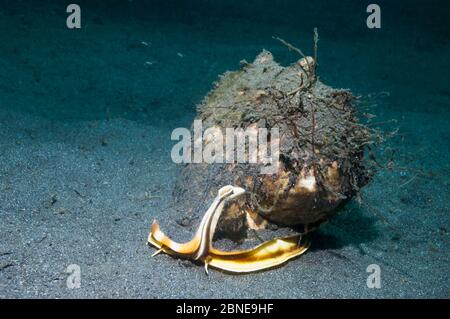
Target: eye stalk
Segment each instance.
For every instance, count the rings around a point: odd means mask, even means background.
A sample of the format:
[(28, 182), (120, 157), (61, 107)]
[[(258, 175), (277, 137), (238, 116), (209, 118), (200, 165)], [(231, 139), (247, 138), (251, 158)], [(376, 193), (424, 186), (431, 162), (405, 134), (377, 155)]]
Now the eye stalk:
[(227, 202), (245, 194), (245, 190), (239, 187), (228, 185), (220, 189), (217, 196), (203, 217), (194, 237), (188, 243), (178, 243), (172, 240), (161, 231), (156, 221), (153, 221), (152, 228), (148, 238), (148, 243), (159, 249), (152, 255), (154, 256), (161, 252), (171, 255), (196, 260), (200, 260), (204, 262), (206, 274), (208, 271), (208, 265), (218, 269), (233, 273), (243, 273), (252, 272), (275, 267), (282, 264), (288, 260), (304, 253), (309, 247), (309, 241), (306, 237), (304, 241), (301, 234), (297, 235), (271, 240), (264, 243), (252, 249), (228, 252), (218, 250), (213, 247), (212, 242), (213, 236), (220, 216), (224, 207)]

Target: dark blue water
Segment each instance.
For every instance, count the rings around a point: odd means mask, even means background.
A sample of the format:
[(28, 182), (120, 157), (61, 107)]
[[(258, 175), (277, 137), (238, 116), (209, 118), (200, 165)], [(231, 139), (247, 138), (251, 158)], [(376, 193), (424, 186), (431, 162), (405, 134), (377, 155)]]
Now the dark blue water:
[[(171, 146), (170, 131), (179, 126), (189, 126), (201, 101), (221, 72), (238, 68), (240, 59), (251, 61), (264, 48), (271, 51), (279, 63), (287, 65), (299, 58), (271, 38), (278, 35), (312, 55), (313, 27), (319, 30), (318, 74), (324, 83), (337, 88), (349, 88), (369, 105), (378, 127), (386, 132), (397, 130), (397, 134), (377, 148), (383, 167), (363, 193), (364, 205), (353, 203), (317, 236), (317, 250), (305, 258), (305, 264), (315, 268), (288, 283), (295, 269), (277, 269), (278, 294), (260, 277), (247, 277), (247, 281), (256, 288), (242, 291), (232, 278), (226, 277), (222, 292), (227, 296), (259, 296), (304, 297), (449, 297), (449, 242), (450, 220), (449, 194), (450, 24), (449, 1), (377, 1), (381, 9), (381, 29), (369, 29), (366, 24), (368, 1), (137, 1), (115, 0), (111, 1), (77, 1), (81, 8), (81, 29), (67, 29), (66, 24), (68, 1), (2, 1), (0, 5), (0, 142), (1, 228), (0, 265), (11, 265), (0, 269), (1, 296), (139, 296), (154, 297), (159, 286), (145, 284), (159, 276), (151, 271), (146, 249), (129, 266), (126, 262), (128, 248), (140, 249), (138, 237), (145, 238), (151, 211), (162, 216), (160, 205), (167, 199), (178, 167), (168, 161)], [(65, 291), (63, 269), (76, 258), (87, 269), (91, 286), (77, 292)], [(365, 288), (365, 267), (370, 263), (383, 264), (386, 282), (379, 291)], [(92, 249), (73, 248), (92, 240), (102, 227), (91, 221), (104, 220), (106, 211), (112, 212), (111, 226), (103, 226), (104, 235)], [(131, 196), (138, 197), (150, 188), (163, 198), (157, 203), (126, 202)], [(194, 290), (190, 295), (174, 286), (162, 294), (168, 296), (208, 297), (203, 290)], [(98, 279), (117, 271), (123, 276), (112, 287)], [(60, 194), (56, 208), (43, 204), (55, 194)], [(82, 228), (75, 241), (68, 237), (75, 224)], [(33, 249), (35, 241), (42, 246), (37, 255)], [(336, 275), (322, 280), (323, 274), (336, 271)], [(130, 291), (126, 281), (138, 280)], [(78, 250), (77, 257), (70, 257), (70, 249)], [(125, 217), (132, 211), (141, 217)], [(181, 268), (190, 277), (191, 268)], [(180, 266), (168, 258), (165, 263)], [(123, 243), (123, 250), (112, 248)], [(97, 256), (111, 250), (109, 256)], [(83, 196), (74, 195), (73, 188)], [(353, 270), (342, 274), (343, 268)]]

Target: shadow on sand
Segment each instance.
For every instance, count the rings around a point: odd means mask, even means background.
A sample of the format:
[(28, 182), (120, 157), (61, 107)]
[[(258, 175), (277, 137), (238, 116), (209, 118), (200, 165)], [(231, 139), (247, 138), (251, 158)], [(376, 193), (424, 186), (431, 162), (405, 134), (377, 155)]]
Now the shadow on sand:
[(365, 207), (351, 201), (346, 207), (341, 209), (332, 219), (323, 225), (316, 231), (311, 234), (312, 242), (311, 251), (317, 250), (338, 249), (350, 245), (360, 248), (360, 245), (370, 243), (379, 237), (381, 230), (376, 227), (377, 217), (370, 214)]

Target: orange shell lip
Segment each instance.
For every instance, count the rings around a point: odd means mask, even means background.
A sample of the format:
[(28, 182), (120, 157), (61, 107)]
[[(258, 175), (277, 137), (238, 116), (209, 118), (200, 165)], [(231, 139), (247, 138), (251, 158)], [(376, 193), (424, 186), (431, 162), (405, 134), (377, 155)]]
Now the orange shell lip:
[(226, 252), (213, 248), (212, 244), (212, 240), (216, 225), (222, 211), (225, 202), (243, 194), (244, 190), (241, 188), (228, 185), (220, 189), (216, 198), (202, 219), (201, 223), (194, 236), (191, 240), (185, 243), (178, 243), (172, 240), (161, 231), (156, 221), (153, 221), (151, 230), (147, 242), (159, 250), (154, 255), (163, 252), (170, 255), (197, 260), (202, 260), (205, 265), (205, 270), (208, 274), (208, 266), (232, 273), (248, 273), (276, 267), (306, 252), (310, 245), (309, 239), (299, 234), (281, 238), (276, 238), (263, 243), (251, 249)]

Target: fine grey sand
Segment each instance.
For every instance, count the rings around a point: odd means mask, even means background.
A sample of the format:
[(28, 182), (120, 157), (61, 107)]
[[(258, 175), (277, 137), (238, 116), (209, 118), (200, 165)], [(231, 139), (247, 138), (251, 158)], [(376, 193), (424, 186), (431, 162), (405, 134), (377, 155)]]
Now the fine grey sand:
[[(341, 4), (307, 4), (293, 11), (287, 2), (273, 8), (268, 4), (251, 2), (238, 8), (206, 1), (200, 11), (181, 4), (174, 9), (160, 3), (160, 12), (152, 3), (142, 8), (136, 2), (114, 1), (114, 6), (80, 4), (84, 9), (83, 29), (77, 31), (65, 29), (65, 7), (52, 0), (38, 8), (19, 0), (0, 9), (0, 274), (0, 298), (309, 298), (450, 298), (449, 113), (448, 71), (450, 51), (448, 29), (439, 27), (442, 20), (432, 17), (416, 26), (410, 14), (417, 14), (418, 5), (407, 8), (405, 16), (396, 16), (403, 8), (387, 7), (383, 28), (373, 33), (364, 27), (365, 9), (343, 0)], [(237, 68), (241, 59), (251, 60), (264, 48), (269, 49), (280, 63), (287, 64), (299, 58), (271, 38), (273, 34), (283, 37), (308, 51), (314, 25), (319, 27), (319, 74), (323, 82), (334, 87), (347, 87), (373, 106), (367, 111), (376, 115), (373, 123), (397, 120), (381, 127), (387, 131), (399, 128), (395, 138), (389, 139), (376, 152), (385, 167), (392, 156), (395, 165), (389, 169), (380, 169), (373, 180), (362, 192), (362, 204), (352, 201), (339, 214), (312, 236), (312, 247), (307, 253), (277, 269), (258, 273), (236, 276), (212, 270), (207, 277), (202, 266), (161, 254), (152, 258), (153, 249), (145, 245), (151, 223), (156, 217), (165, 233), (187, 240), (196, 230), (177, 225), (177, 214), (166, 207), (180, 167), (170, 159), (172, 129), (188, 127), (195, 116), (195, 106), (210, 89), (213, 81), (224, 71)], [(366, 283), (369, 274), (366, 270), (373, 263), (381, 268), (381, 289), (369, 289)], [(81, 271), (81, 288), (67, 288), (67, 266), (77, 264)], [(438, 3), (428, 9), (439, 11)]]
[[(95, 121), (60, 123), (37, 117), (0, 113), (0, 135), (3, 165), (0, 170), (2, 178), (0, 186), (1, 217), (0, 232), (0, 269), (1, 297), (107, 297), (208, 298), (259, 297), (282, 298), (351, 297), (448, 297), (448, 234), (447, 230), (448, 210), (445, 175), (449, 173), (438, 167), (425, 177), (403, 172), (381, 172), (364, 192), (364, 205), (351, 204), (313, 237), (313, 245), (308, 253), (278, 269), (255, 274), (236, 276), (213, 271), (207, 276), (201, 266), (162, 255), (152, 258), (153, 250), (145, 245), (151, 221), (156, 217), (167, 233), (188, 238), (195, 230), (182, 228), (174, 220), (173, 212), (166, 211), (163, 204), (168, 201), (178, 169), (168, 158), (170, 130), (125, 120)], [(368, 289), (366, 268), (371, 264), (378, 264), (382, 271), (382, 289)], [(71, 290), (66, 287), (66, 269), (72, 263), (81, 267), (81, 288)], [(427, 154), (414, 154), (426, 165)], [(440, 129), (434, 118), (432, 127), (426, 127), (422, 130)]]
[[(3, 159), (0, 199), (1, 209), (0, 281), (2, 297), (137, 297), (179, 298), (200, 297), (208, 298), (259, 297), (283, 298), (315, 297), (448, 297), (448, 235), (446, 222), (448, 218), (448, 194), (441, 191), (447, 187), (444, 169), (435, 168), (429, 177), (402, 172), (382, 172), (364, 192), (364, 205), (351, 204), (313, 237), (313, 245), (308, 253), (278, 269), (250, 275), (235, 276), (212, 271), (208, 277), (201, 266), (162, 255), (152, 258), (153, 250), (145, 245), (151, 221), (156, 217), (167, 232), (187, 239), (195, 231), (178, 225), (172, 212), (165, 210), (178, 169), (167, 156), (170, 150), (167, 141), (170, 131), (126, 120), (92, 121), (56, 123), (34, 116), (2, 112), (0, 133)], [(82, 288), (71, 290), (66, 287), (66, 267), (74, 263), (81, 267)], [(382, 289), (368, 289), (366, 267), (371, 264), (379, 264), (382, 271)], [(415, 153), (412, 160), (426, 165), (428, 160), (425, 154)], [(424, 126), (421, 130), (436, 130), (440, 123), (433, 119), (433, 125)], [(431, 144), (427, 154), (434, 150)], [(411, 114), (408, 120), (416, 120)]]

